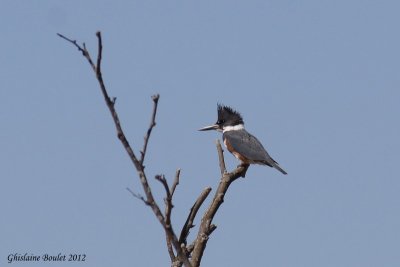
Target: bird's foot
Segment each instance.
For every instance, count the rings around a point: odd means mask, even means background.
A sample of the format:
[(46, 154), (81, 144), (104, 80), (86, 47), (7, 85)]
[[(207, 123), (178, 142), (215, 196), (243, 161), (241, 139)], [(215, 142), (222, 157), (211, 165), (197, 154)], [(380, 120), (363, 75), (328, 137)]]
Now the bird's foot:
[(241, 177), (245, 178), (246, 173), (249, 167), (249, 164), (243, 163), (240, 164), (236, 167), (239, 168), (243, 168), (243, 170), (241, 176)]

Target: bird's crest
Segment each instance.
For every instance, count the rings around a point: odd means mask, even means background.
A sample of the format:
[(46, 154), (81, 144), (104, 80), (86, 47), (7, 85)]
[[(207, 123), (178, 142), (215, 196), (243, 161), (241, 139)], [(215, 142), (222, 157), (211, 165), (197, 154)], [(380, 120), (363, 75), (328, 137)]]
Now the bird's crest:
[(225, 106), (221, 104), (218, 104), (218, 123), (220, 123), (220, 124), (229, 122), (231, 124), (244, 124), (243, 119), (240, 113), (228, 106)]

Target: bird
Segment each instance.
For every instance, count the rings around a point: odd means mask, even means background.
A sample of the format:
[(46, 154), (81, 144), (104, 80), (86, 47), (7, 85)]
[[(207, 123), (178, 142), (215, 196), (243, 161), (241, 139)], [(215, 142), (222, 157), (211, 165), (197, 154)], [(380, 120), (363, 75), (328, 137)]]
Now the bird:
[(283, 174), (286, 175), (287, 173), (268, 153), (259, 140), (254, 136), (245, 130), (244, 121), (240, 113), (228, 106), (218, 104), (217, 107), (218, 115), (218, 119), (215, 124), (201, 128), (199, 131), (203, 131), (214, 130), (222, 132), (223, 142), (228, 151), (234, 155), (242, 164), (247, 166), (250, 164), (259, 164), (275, 168)]

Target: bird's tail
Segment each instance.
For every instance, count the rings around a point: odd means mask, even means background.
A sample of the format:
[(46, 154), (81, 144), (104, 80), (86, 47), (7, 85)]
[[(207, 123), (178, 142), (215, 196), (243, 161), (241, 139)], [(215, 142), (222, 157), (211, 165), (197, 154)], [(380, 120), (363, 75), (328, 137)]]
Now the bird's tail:
[(264, 160), (257, 163), (261, 164), (266, 165), (274, 168), (281, 172), (282, 174), (287, 175), (287, 173), (284, 169), (280, 167), (278, 163), (273, 159), (270, 157), (266, 160)]
[(275, 168), (285, 175), (287, 175), (287, 172), (280, 167), (278, 163), (275, 162), (273, 165), (274, 169)]

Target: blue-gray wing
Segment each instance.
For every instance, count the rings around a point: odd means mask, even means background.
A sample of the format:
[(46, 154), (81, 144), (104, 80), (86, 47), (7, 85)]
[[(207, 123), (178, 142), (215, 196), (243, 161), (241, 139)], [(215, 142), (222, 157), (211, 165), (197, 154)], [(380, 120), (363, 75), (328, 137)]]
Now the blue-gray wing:
[(228, 140), (229, 144), (233, 147), (233, 149), (248, 159), (252, 161), (267, 161), (271, 160), (273, 161), (262, 145), (257, 138), (250, 134), (244, 130), (238, 130), (236, 131), (228, 131), (223, 134), (223, 138)]
[(286, 174), (286, 173), (278, 164), (267, 152), (262, 145), (258, 139), (246, 131), (244, 130), (238, 130), (234, 131), (226, 131), (223, 135), (224, 140), (226, 139), (235, 151), (242, 155), (250, 161), (255, 163), (264, 164), (277, 169), (283, 173)]

